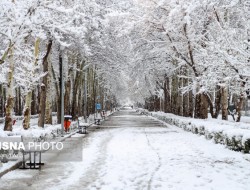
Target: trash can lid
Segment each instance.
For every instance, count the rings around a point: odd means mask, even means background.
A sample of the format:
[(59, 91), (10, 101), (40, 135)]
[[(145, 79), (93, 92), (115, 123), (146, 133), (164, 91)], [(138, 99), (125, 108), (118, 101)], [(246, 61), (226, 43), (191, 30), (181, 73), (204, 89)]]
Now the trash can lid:
[(73, 117), (70, 115), (65, 115), (64, 117), (65, 119), (69, 119)]

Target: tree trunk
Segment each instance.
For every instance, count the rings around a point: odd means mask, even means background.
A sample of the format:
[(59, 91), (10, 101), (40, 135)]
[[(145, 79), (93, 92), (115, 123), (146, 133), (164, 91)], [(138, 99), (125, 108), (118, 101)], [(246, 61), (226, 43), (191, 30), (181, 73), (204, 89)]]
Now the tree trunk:
[(64, 112), (66, 115), (70, 115), (71, 113), (71, 94), (73, 94), (72, 91), (72, 82), (74, 78), (73, 79), (74, 75), (73, 70), (74, 62), (73, 55), (68, 55), (69, 63), (68, 62), (69, 68), (69, 70), (67, 78), (65, 84), (66, 82), (65, 88), (64, 105)]
[(164, 112), (169, 113), (171, 112), (171, 103), (170, 88), (170, 82), (169, 77), (167, 77), (165, 78), (164, 87)]
[[(77, 116), (80, 117), (78, 116), (83, 116), (83, 105), (82, 92), (84, 91), (80, 90), (78, 94), (78, 111)], [(82, 86), (81, 83), (80, 86)]]
[(172, 82), (171, 97), (171, 103), (172, 113), (177, 115), (178, 113), (178, 79), (176, 75), (175, 74), (172, 78)]
[(196, 95), (195, 102), (195, 116), (194, 116), (195, 118), (204, 119), (208, 118), (208, 103), (207, 98), (203, 93), (199, 93)]
[(71, 80), (69, 77), (66, 82), (65, 94), (64, 99), (64, 111), (66, 115), (70, 115), (71, 114), (70, 111), (70, 102), (71, 86)]
[(23, 113), (24, 117), (23, 122), (23, 128), (26, 129), (30, 128), (30, 122), (31, 108), (32, 92), (33, 91), (29, 91), (26, 95), (25, 104)]
[(201, 106), (201, 94), (199, 93), (200, 94), (196, 94), (195, 99), (195, 107), (194, 118), (200, 118), (201, 112), (200, 114)]
[(14, 104), (13, 89), (14, 77), (13, 79), (14, 69), (14, 62), (13, 53), (13, 49), (10, 50), (9, 61), (9, 67), (7, 83), (7, 92), (6, 96), (5, 113), (5, 120), (4, 131), (12, 131), (12, 112)]
[(31, 110), (31, 115), (33, 115), (37, 114), (37, 103), (36, 90), (34, 90), (32, 91), (32, 95)]
[(216, 97), (215, 102), (215, 108), (216, 112), (215, 113), (215, 117), (213, 118), (218, 118), (219, 112), (220, 114), (221, 106), (221, 92), (220, 87), (221, 86), (217, 85)]
[[(28, 129), (30, 126), (30, 122), (31, 108), (32, 94), (32, 90), (34, 89), (29, 89), (26, 95), (25, 101), (25, 105), (23, 113), (24, 113), (23, 126), (24, 129)], [(36, 39), (35, 43), (34, 58), (35, 56), (34, 67), (37, 66), (37, 62), (39, 53), (39, 49), (40, 39), (38, 39), (40, 38)]]
[(61, 124), (61, 92), (59, 96), (57, 96), (57, 124)]
[[(40, 127), (44, 127), (45, 122), (45, 118), (46, 102), (46, 98), (47, 86), (48, 74), (43, 77), (43, 84), (41, 85), (40, 98), (39, 113), (38, 126)], [(47, 50), (45, 56), (43, 58), (43, 72), (46, 73), (48, 72), (48, 57), (51, 50), (52, 44), (52, 40), (49, 40), (47, 47)]]
[(212, 118), (218, 118), (219, 113), (221, 108), (221, 93), (220, 86), (217, 85), (215, 95), (214, 94), (215, 98), (214, 102), (213, 104), (213, 99), (214, 99), (211, 94), (208, 93), (204, 94), (206, 95), (209, 106), (210, 112)]
[(228, 120), (228, 91), (227, 87), (223, 86), (222, 88), (221, 86), (221, 100), (222, 116), (222, 120)]
[(241, 94), (239, 99), (238, 100), (237, 104), (236, 105), (236, 117), (235, 121), (238, 122), (240, 122), (241, 117), (241, 113), (243, 106), (244, 99), (244, 95), (242, 94)]
[(77, 108), (77, 104), (78, 90), (78, 84), (76, 83), (78, 83), (77, 79), (76, 79), (73, 90), (72, 106), (71, 111), (72, 109), (71, 115), (72, 113), (72, 118), (75, 118), (76, 116)]
[(4, 115), (4, 108), (3, 110), (4, 104), (4, 94), (3, 90), (4, 92), (3, 86), (4, 85), (0, 84), (0, 117), (3, 117)]
[(185, 93), (183, 96), (183, 116), (185, 117), (189, 117), (189, 104), (188, 93)]
[(194, 117), (194, 101), (192, 100), (194, 100), (193, 96), (193, 92), (191, 91), (189, 91), (188, 100), (189, 98), (188, 102), (189, 101), (188, 105), (189, 103), (188, 108), (189, 108), (188, 111), (188, 116), (190, 117)]
[(18, 108), (19, 102), (19, 98), (18, 100), (19, 96), (18, 89), (17, 87), (15, 90), (15, 100), (14, 109), (15, 115), (20, 115), (18, 114), (19, 112), (19, 106)]
[[(183, 79), (182, 78), (178, 78), (178, 92), (177, 90), (178, 96), (178, 102), (177, 100), (178, 106), (178, 115), (183, 116), (183, 96), (181, 92), (180, 93), (180, 88), (184, 87), (183, 86)], [(180, 74), (182, 74), (181, 71)]]
[(52, 98), (51, 100), (52, 96), (52, 86), (51, 82), (52, 78), (51, 74), (52, 76), (51, 66), (52, 68), (50, 60), (48, 60), (48, 69), (47, 80), (46, 97), (45, 114), (45, 124), (52, 124)]
[[(187, 91), (184, 95), (183, 93), (183, 116), (188, 117), (189, 115), (189, 99), (188, 95), (189, 95)], [(188, 86), (188, 80), (189, 79), (185, 78), (183, 80), (183, 84), (184, 88), (186, 86)], [(187, 75), (187, 72), (185, 72), (185, 75)]]
[(164, 96), (164, 112), (167, 113), (168, 105), (168, 95), (167, 86), (166, 79), (165, 79), (163, 88)]
[(200, 115), (201, 113), (200, 118), (203, 119), (207, 119), (208, 117), (208, 103), (207, 98), (202, 92), (201, 97), (201, 106), (200, 109), (201, 107)]
[(17, 113), (20, 117), (22, 115), (23, 107), (21, 93), (21, 89), (22, 88), (18, 87), (18, 96), (17, 94), (18, 98), (18, 102), (15, 104), (18, 104), (17, 108), (18, 106), (18, 113)]
[(75, 119), (78, 113), (78, 92), (80, 88), (80, 85), (82, 77), (83, 76), (81, 70), (83, 69), (83, 65), (82, 63), (78, 63), (77, 66), (77, 68), (81, 71), (77, 71), (76, 74), (74, 82), (73, 90), (72, 105), (71, 111), (72, 115), (72, 118)]
[[(36, 109), (36, 114), (39, 114), (39, 109), (41, 97), (40, 99), (40, 93), (41, 89), (40, 91), (40, 85), (37, 85), (36, 89), (37, 93), (36, 102), (37, 100)], [(56, 83), (55, 82), (55, 84), (56, 84)]]
[(60, 78), (59, 81), (59, 86), (57, 81), (59, 80), (56, 77), (54, 70), (53, 65), (51, 65), (51, 73), (53, 78), (55, 91), (56, 92), (56, 96), (55, 99), (52, 104), (53, 104), (53, 109), (56, 113), (57, 111), (57, 124), (60, 124), (61, 119), (60, 121), (59, 119), (61, 118), (61, 114), (60, 103), (61, 102), (60, 95), (59, 87), (60, 83)]
[[(43, 83), (40, 88), (41, 92), (40, 90), (40, 98), (39, 111), (38, 126), (40, 127), (44, 127), (45, 121), (45, 117), (46, 101), (46, 87), (44, 81), (45, 83), (46, 79), (43, 79)], [(44, 78), (47, 78), (47, 76), (44, 76)]]

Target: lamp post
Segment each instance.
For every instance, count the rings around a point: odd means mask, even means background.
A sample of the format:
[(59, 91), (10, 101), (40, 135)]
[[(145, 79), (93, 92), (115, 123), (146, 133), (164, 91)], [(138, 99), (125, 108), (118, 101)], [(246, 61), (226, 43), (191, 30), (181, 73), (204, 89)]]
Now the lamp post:
[(63, 73), (64, 71), (63, 64), (62, 51), (60, 51), (59, 60), (60, 58), (60, 75), (61, 83), (60, 87), (61, 101), (61, 135), (64, 136), (64, 78)]
[(84, 118), (86, 124), (87, 122), (87, 69), (84, 73), (85, 77), (84, 82)]

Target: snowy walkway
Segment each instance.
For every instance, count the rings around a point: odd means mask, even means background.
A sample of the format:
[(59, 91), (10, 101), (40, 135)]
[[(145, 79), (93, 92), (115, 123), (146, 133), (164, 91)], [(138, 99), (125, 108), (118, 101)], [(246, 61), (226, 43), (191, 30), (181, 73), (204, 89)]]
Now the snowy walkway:
[(74, 189), (95, 190), (172, 190), (243, 190), (249, 190), (250, 186), (250, 162), (248, 155), (245, 155), (225, 149), (223, 146), (215, 144), (195, 135), (183, 131), (176, 127), (170, 126), (166, 127), (159, 122), (149, 117), (139, 115), (132, 110), (126, 110), (115, 113), (114, 116), (97, 130), (84, 137), (82, 142), (83, 150), (83, 157), (82, 162), (57, 162), (53, 159), (55, 162), (47, 163), (41, 171), (17, 170), (5, 175), (0, 181), (0, 189), (5, 189), (18, 190), (22, 189), (33, 190), (59, 190), (63, 189), (68, 190)]

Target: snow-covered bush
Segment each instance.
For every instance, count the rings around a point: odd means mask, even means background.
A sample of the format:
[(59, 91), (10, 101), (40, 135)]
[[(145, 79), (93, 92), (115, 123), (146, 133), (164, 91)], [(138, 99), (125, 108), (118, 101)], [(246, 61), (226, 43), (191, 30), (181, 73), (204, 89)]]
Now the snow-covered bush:
[(173, 114), (158, 112), (153, 112), (152, 115), (154, 117), (171, 125), (174, 125), (186, 131), (203, 136), (209, 140), (213, 140), (217, 144), (223, 144), (228, 148), (235, 151), (241, 151), (245, 153), (250, 153), (250, 128), (248, 124), (244, 123), (239, 124), (234, 122), (226, 121), (221, 122), (215, 119), (202, 120), (177, 116)]

